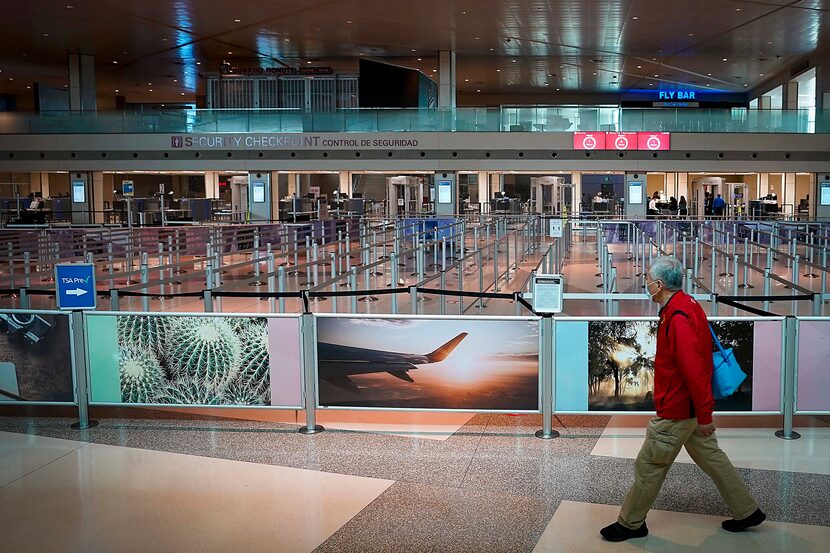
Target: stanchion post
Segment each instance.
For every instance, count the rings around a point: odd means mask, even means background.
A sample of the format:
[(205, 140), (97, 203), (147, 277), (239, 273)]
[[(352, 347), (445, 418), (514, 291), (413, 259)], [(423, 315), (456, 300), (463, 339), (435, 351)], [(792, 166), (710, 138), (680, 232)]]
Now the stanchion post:
[(79, 421), (70, 425), (73, 430), (84, 430), (97, 426), (99, 422), (89, 419), (88, 371), (85, 334), (84, 315), (82, 311), (74, 311), (70, 314), (71, 336), (71, 346), (73, 355), (76, 380), (76, 392), (78, 404)]
[(541, 404), (543, 428), (535, 433), (536, 437), (542, 439), (551, 439), (561, 436), (558, 432), (554, 431), (552, 426), (555, 392), (555, 326), (553, 316), (544, 316), (540, 322), (540, 368)]
[(793, 316), (787, 316), (784, 322), (784, 348), (782, 364), (783, 382), (781, 399), (783, 414), (783, 429), (775, 432), (776, 437), (787, 440), (794, 440), (801, 437), (799, 433), (793, 430), (793, 419), (795, 407), (795, 374), (797, 366), (798, 331), (798, 319)]
[(306, 424), (299, 429), (299, 433), (309, 435), (325, 431), (324, 427), (316, 424), (317, 381), (315, 368), (316, 364), (316, 329), (315, 320), (312, 314), (306, 313), (301, 316), (301, 332), (303, 351), (304, 389), (304, 408), (306, 416)]

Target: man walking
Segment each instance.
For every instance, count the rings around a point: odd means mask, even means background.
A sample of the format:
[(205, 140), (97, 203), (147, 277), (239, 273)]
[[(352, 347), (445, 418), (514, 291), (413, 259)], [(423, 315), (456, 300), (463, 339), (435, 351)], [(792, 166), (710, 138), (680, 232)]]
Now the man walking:
[(645, 517), (655, 501), (669, 469), (683, 445), (692, 458), (713, 480), (735, 518), (722, 522), (722, 527), (729, 532), (739, 532), (762, 523), (767, 517), (759, 508), (726, 455), (718, 446), (712, 419), (714, 401), (712, 393), (713, 351), (711, 335), (706, 316), (700, 305), (681, 290), (684, 271), (683, 265), (674, 257), (659, 257), (653, 261), (646, 276), (646, 288), (653, 301), (661, 305), (654, 370), (654, 401), (658, 416), (650, 421), (645, 440), (635, 464), (635, 480), (625, 499), (617, 521), (601, 530), (601, 535), (608, 541), (619, 542), (648, 535)]

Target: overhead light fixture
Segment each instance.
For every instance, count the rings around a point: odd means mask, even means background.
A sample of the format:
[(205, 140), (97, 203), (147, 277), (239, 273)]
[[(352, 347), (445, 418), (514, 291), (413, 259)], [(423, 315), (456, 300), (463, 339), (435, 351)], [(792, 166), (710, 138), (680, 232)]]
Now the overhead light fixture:
[(173, 82), (176, 83), (179, 81), (177, 79), (173, 79)]
[(232, 51), (228, 51), (227, 53), (228, 55), (232, 55), (233, 53)]
[(351, 24), (354, 23), (350, 20), (347, 20), (346, 22), (347, 24)]
[(712, 76), (712, 74), (711, 73), (707, 73), (707, 76)]
[(181, 96), (185, 96), (185, 93), (183, 92), (182, 91)]
[(765, 75), (762, 73), (761, 72), (759, 76), (762, 77)]
[(417, 58), (417, 62), (418, 60), (419, 62), (422, 61), (422, 58)]
[(242, 21), (239, 19), (235, 19), (234, 21), (235, 23), (239, 23)]
[(469, 79), (465, 79), (465, 82), (469, 82)]
[(501, 69), (496, 69), (496, 72), (501, 72)]
[(117, 93), (121, 91), (119, 89), (115, 89), (114, 92)]
[(66, 5), (66, 9), (74, 9), (74, 6), (72, 5)]
[(632, 18), (633, 20), (637, 20), (640, 18), (637, 16), (633, 16)]
[(479, 93), (482, 91), (479, 89), (478, 89), (475, 91)]
[(149, 89), (149, 92), (153, 92), (153, 89)]
[(114, 64), (118, 64), (118, 61), (117, 60), (113, 60), (112, 63)]
[(722, 58), (723, 63), (724, 62), (727, 62), (728, 60), (728, 58)]
[(201, 63), (202, 62), (198, 61), (197, 60), (196, 65), (201, 65)]
[(642, 68), (642, 65), (637, 65), (637, 68), (640, 69)]
[(313, 61), (309, 60), (308, 59), (307, 64), (311, 64), (312, 62)]
[(290, 38), (284, 38), (283, 41), (286, 42), (290, 42)]
[(516, 63), (517, 61), (518, 60), (514, 59), (513, 58), (512, 63)]
[(411, 49), (411, 53), (412, 51), (413, 53), (416, 52), (416, 49)]

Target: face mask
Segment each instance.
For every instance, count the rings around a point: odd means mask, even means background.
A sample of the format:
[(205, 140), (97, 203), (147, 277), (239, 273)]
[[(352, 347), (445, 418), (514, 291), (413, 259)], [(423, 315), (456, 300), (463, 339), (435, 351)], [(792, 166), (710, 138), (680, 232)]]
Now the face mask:
[(651, 284), (654, 284), (661, 281), (653, 281), (649, 283), (648, 283), (646, 287), (647, 292), (653, 301), (658, 292), (659, 294), (660, 292), (659, 288), (658, 291), (654, 293), (651, 292), (649, 288)]

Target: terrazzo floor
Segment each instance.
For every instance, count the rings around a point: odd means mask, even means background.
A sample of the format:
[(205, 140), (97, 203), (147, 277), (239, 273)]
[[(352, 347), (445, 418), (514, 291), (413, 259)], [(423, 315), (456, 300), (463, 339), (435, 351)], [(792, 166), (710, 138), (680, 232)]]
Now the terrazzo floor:
[[(70, 418), (0, 417), (0, 515), (4, 521), (3, 551), (211, 551), (215, 550), (342, 551), (528, 552), (533, 551), (749, 551), (752, 544), (763, 543), (757, 551), (820, 551), (830, 536), (830, 477), (816, 461), (776, 468), (738, 462), (739, 472), (770, 519), (755, 532), (738, 537), (719, 530), (719, 521), (728, 514), (712, 482), (693, 463), (676, 462), (649, 519), (651, 536), (615, 547), (600, 541), (596, 532), (612, 520), (633, 477), (633, 461), (628, 453), (641, 439), (633, 428), (645, 418), (612, 419), (606, 416), (560, 416), (554, 421), (562, 437), (543, 441), (532, 436), (542, 423), (539, 415), (476, 414), (466, 420), (432, 419), (390, 413), (388, 422), (346, 415), (337, 429), (337, 413), (331, 413), (326, 432), (308, 437), (297, 432), (300, 423), (224, 418), (145, 411), (145, 418), (104, 418), (96, 428), (81, 431), (69, 429)], [(795, 422), (805, 437), (794, 443), (767, 437), (767, 445), (794, 459), (823, 455), (830, 419), (804, 416)], [(728, 451), (728, 440), (759, 440), (773, 433), (776, 421), (730, 417), (717, 420)]]

